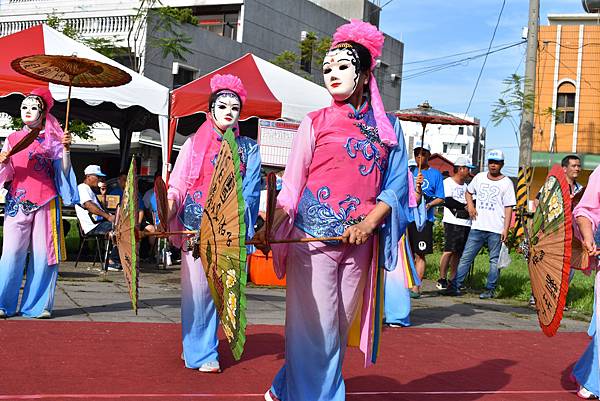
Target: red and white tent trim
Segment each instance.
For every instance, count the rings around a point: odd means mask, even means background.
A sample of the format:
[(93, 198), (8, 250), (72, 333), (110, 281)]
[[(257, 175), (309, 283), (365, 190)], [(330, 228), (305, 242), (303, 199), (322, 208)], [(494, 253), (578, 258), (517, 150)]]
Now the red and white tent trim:
[[(99, 61), (112, 65), (126, 71), (132, 76), (132, 80), (128, 84), (117, 87), (105, 88), (81, 88), (73, 87), (71, 97), (82, 101), (91, 106), (95, 106), (105, 102), (112, 103), (120, 109), (125, 109), (132, 106), (139, 106), (158, 116), (160, 134), (162, 143), (167, 144), (168, 123), (169, 89), (125, 67), (113, 60), (62, 34), (46, 25), (39, 25), (1, 38), (0, 40), (0, 97), (4, 97), (14, 94), (26, 94), (36, 88), (44, 86), (49, 88), (55, 101), (65, 102), (67, 98), (68, 87), (39, 81), (17, 73), (10, 66), (11, 61), (19, 57), (36, 54), (59, 55), (74, 55)], [(166, 146), (163, 146), (163, 161), (166, 161)]]
[(253, 117), (268, 119), (289, 119), (299, 121), (312, 111), (330, 105), (332, 100), (330, 95), (326, 89), (314, 83), (249, 53), (240, 58), (171, 92), (171, 109), (169, 129), (169, 156), (172, 147), (179, 118), (202, 112), (207, 112), (210, 92), (210, 80), (214, 74), (232, 74), (237, 76), (241, 79), (248, 94), (240, 118), (244, 120)]

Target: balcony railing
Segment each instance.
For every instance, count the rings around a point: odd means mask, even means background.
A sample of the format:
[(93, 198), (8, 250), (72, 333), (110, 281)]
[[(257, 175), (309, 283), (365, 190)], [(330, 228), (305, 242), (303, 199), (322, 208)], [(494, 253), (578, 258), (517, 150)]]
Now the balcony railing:
[[(104, 17), (80, 18), (66, 19), (65, 21), (70, 24), (78, 32), (84, 36), (96, 37), (99, 36), (111, 36), (118, 40), (126, 39), (126, 37), (131, 28), (134, 21), (132, 16), (108, 16)], [(26, 29), (44, 22), (44, 20), (32, 20), (28, 21), (20, 21), (0, 22), (0, 37), (2, 37)], [(30, 1), (28, 0), (15, 0), (18, 1)]]

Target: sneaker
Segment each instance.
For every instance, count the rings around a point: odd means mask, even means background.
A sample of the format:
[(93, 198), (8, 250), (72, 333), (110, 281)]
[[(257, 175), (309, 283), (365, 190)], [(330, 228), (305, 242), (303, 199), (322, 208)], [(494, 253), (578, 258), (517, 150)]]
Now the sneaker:
[(569, 307), (565, 304), (564, 309), (563, 307), (563, 312), (565, 312), (569, 311)]
[(8, 317), (5, 311), (1, 309), (0, 310), (0, 318), (6, 318)]
[(114, 264), (108, 264), (107, 269), (107, 271), (121, 271), (123, 270), (121, 265), (116, 263)]
[(391, 323), (387, 323), (386, 325), (391, 328), (401, 328), (406, 327), (400, 324), (392, 323)]
[(436, 288), (439, 290), (446, 290), (448, 286), (448, 280), (444, 278), (440, 278), (437, 282), (436, 284)]
[(50, 319), (51, 317), (51, 312), (47, 310), (44, 310), (42, 313), (37, 316), (36, 315), (36, 319)]
[(221, 372), (220, 365), (218, 361), (211, 361), (203, 364), (201, 366), (198, 370), (201, 372), (208, 373), (219, 373)]
[(420, 292), (418, 292), (410, 290), (409, 293), (410, 291), (410, 298), (415, 299), (419, 299), (421, 296)]
[(535, 298), (533, 295), (531, 295), (529, 301), (529, 305), (531, 306), (535, 306), (536, 303)]
[(480, 294), (479, 297), (481, 299), (490, 299), (495, 298), (495, 292), (492, 290), (486, 290), (486, 291)]
[(272, 391), (269, 389), (264, 395), (264, 397), (265, 401), (280, 401), (280, 399), (274, 395)]
[(581, 385), (580, 387), (576, 394), (579, 398), (586, 399), (598, 399), (598, 397), (594, 394)]
[(464, 295), (462, 291), (458, 290), (457, 290), (451, 286), (447, 286), (449, 287), (445, 290), (438, 292), (441, 294), (439, 295), (448, 296), (460, 296)]

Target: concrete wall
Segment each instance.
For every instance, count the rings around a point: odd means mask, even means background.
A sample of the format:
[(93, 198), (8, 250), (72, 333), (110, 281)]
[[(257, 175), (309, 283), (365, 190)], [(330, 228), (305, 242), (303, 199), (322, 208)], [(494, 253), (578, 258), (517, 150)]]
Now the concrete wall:
[[(185, 55), (186, 60), (176, 60), (182, 63), (198, 69), (197, 77), (204, 75), (244, 55), (247, 51), (241, 43), (219, 36), (213, 33), (196, 27), (191, 25), (186, 25), (182, 27), (183, 32), (192, 38), (192, 44), (185, 46), (190, 49), (191, 53)], [(160, 50), (147, 45), (146, 50), (146, 58), (144, 75), (172, 89), (173, 82), (172, 65), (174, 60), (172, 56), (163, 58)], [(153, 31), (151, 24), (149, 30)]]
[[(193, 50), (193, 54), (186, 56), (184, 63), (199, 69), (200, 76), (224, 65), (248, 52), (269, 61), (285, 50), (297, 51), (302, 31), (314, 32), (320, 37), (331, 36), (337, 27), (347, 21), (341, 17), (320, 7), (309, 0), (246, 0), (243, 7), (243, 31), (242, 44), (190, 25), (184, 28), (187, 34), (192, 37), (193, 43), (188, 47)], [(375, 71), (380, 83), (379, 87), (387, 110), (398, 110), (400, 97), (400, 78), (392, 82), (390, 77), (393, 72), (400, 77), (402, 69), (403, 44), (399, 41), (387, 36), (381, 60), (388, 66)], [(145, 75), (167, 86), (172, 87), (172, 78), (171, 71), (173, 59), (169, 57), (164, 60), (158, 50), (148, 47), (145, 68)], [(313, 68), (312, 75), (315, 82), (322, 84), (322, 72), (320, 68)]]

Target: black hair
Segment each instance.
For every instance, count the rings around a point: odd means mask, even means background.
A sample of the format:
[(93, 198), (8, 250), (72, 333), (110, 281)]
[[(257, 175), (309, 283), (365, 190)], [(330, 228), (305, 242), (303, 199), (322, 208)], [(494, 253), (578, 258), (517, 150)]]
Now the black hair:
[(227, 92), (233, 93), (237, 98), (240, 104), (240, 113), (243, 106), (240, 96), (236, 93), (231, 90), (227, 89), (222, 89), (214, 92), (209, 95), (209, 102), (208, 100), (209, 106), (209, 110), (212, 114), (214, 104), (221, 93), (226, 91)]
[(127, 170), (123, 170), (119, 172), (119, 176), (127, 176), (129, 171)]
[(372, 65), (372, 58), (370, 53), (366, 47), (356, 42), (352, 41), (345, 42), (340, 42), (332, 48), (337, 49), (346, 48), (353, 52), (358, 61), (358, 65), (354, 64), (357, 72), (370, 72)]
[(561, 162), (561, 166), (564, 167), (568, 167), (571, 160), (576, 160), (580, 161), (581, 160), (579, 156), (575, 155), (571, 154), (573, 155), (568, 155), (563, 158)]

